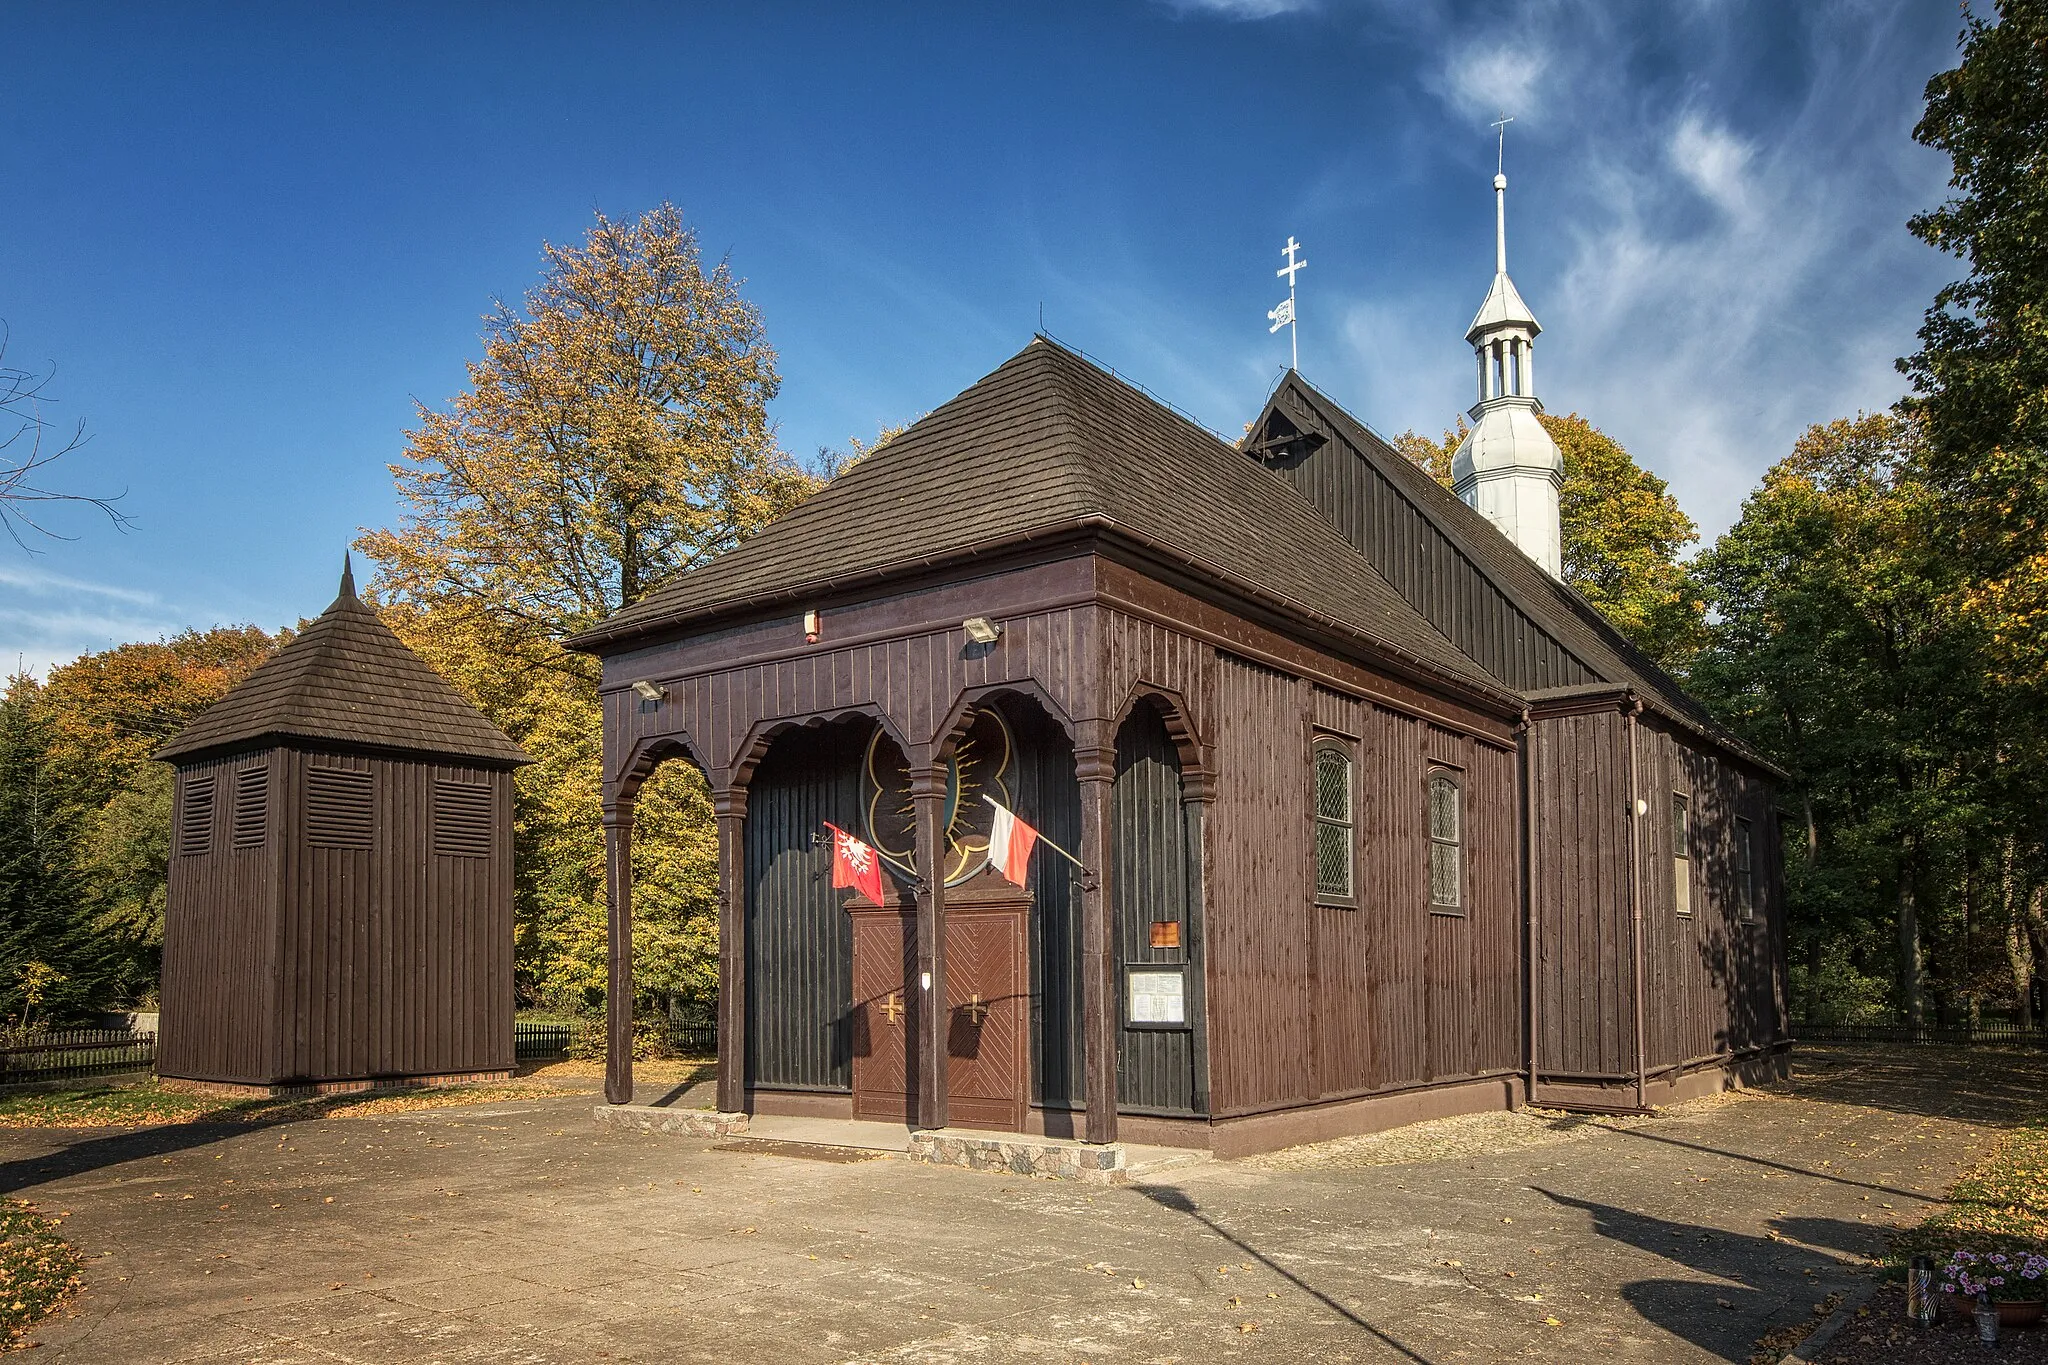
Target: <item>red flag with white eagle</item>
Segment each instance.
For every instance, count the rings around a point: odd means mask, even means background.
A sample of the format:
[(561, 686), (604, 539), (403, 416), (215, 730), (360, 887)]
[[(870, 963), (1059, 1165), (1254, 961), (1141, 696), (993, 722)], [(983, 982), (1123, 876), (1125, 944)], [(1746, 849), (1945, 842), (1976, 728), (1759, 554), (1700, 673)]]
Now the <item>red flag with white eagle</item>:
[(829, 822), (824, 823), (834, 836), (833, 869), (833, 888), (851, 888), (878, 907), (882, 904), (882, 873), (879, 859), (873, 847)]
[(1019, 817), (1012, 811), (988, 798), (995, 811), (989, 838), (988, 863), (1007, 880), (1021, 888), (1027, 885), (1029, 861), (1035, 846), (1041, 837), (1039, 831)]

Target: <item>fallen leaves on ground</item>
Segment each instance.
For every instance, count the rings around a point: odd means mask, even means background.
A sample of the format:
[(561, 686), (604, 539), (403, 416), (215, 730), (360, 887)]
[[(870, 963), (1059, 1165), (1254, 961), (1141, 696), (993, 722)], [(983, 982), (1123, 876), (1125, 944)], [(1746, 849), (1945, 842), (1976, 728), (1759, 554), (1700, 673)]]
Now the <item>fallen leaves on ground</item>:
[(53, 1312), (81, 1284), (79, 1256), (58, 1234), (58, 1223), (37, 1213), (31, 1204), (14, 1200), (0, 1200), (0, 1349), (21, 1349), (34, 1345), (27, 1334), (30, 1327)]
[(122, 1127), (188, 1123), (268, 1123), (312, 1119), (375, 1118), (403, 1112), (571, 1094), (551, 1083), (509, 1082), (396, 1091), (376, 1091), (309, 1097), (231, 1099), (172, 1090), (153, 1083), (43, 1091), (0, 1099), (0, 1127)]
[(1242, 1159), (1242, 1165), (1263, 1170), (1354, 1169), (1387, 1165), (1469, 1159), (1504, 1152), (1583, 1140), (1615, 1128), (1628, 1129), (1663, 1118), (1765, 1097), (1762, 1092), (1733, 1090), (1662, 1110), (1653, 1116), (1594, 1116), (1528, 1106), (1516, 1111), (1494, 1111), (1421, 1122), (1394, 1129), (1300, 1146)]

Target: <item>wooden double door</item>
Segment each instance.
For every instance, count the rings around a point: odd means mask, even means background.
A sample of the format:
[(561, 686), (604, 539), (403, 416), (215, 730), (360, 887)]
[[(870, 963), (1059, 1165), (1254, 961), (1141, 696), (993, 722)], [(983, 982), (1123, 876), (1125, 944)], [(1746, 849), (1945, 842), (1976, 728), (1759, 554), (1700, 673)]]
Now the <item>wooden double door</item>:
[[(1023, 1131), (1029, 1111), (1029, 898), (1028, 894), (963, 896), (946, 907), (945, 1025), (948, 1126)], [(919, 1040), (923, 1035), (914, 909), (900, 905), (847, 907), (853, 926), (852, 1090), (856, 1119), (913, 1121), (917, 1110)]]

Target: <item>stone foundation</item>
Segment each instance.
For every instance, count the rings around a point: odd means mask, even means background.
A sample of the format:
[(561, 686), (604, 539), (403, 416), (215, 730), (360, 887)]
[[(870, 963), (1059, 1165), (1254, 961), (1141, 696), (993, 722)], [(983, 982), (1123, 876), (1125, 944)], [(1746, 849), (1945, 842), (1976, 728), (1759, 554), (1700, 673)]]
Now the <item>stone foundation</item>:
[(749, 1117), (745, 1112), (724, 1112), (709, 1110), (667, 1108), (643, 1105), (617, 1105), (603, 1104), (594, 1107), (594, 1119), (600, 1125), (639, 1131), (706, 1137), (724, 1137), (747, 1132)]
[(1006, 1174), (1072, 1180), (1098, 1184), (1121, 1184), (1126, 1177), (1126, 1151), (1121, 1144), (1094, 1145), (1014, 1134), (971, 1135), (940, 1130), (913, 1132), (908, 1153), (912, 1160)]

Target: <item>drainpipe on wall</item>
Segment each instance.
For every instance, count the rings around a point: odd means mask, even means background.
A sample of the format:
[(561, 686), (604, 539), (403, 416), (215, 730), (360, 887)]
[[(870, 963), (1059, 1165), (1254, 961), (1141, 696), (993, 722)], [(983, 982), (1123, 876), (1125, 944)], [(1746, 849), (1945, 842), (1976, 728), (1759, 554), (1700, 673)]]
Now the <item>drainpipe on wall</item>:
[(1633, 977), (1633, 1007), (1636, 1109), (1646, 1109), (1646, 1074), (1643, 933), (1642, 843), (1641, 830), (1644, 811), (1638, 780), (1637, 734), (1638, 718), (1645, 707), (1630, 688), (1625, 716), (1628, 743), (1629, 831), (1630, 874), (1629, 881)]
[(1526, 948), (1526, 1054), (1528, 1071), (1524, 1103), (1535, 1104), (1538, 1079), (1538, 986), (1539, 940), (1537, 927), (1533, 864), (1535, 841), (1533, 805), (1535, 789), (1534, 760), (1535, 736), (1528, 707), (1523, 707), (1518, 728), (1521, 766), (1521, 793), (1523, 806), (1521, 876)]

